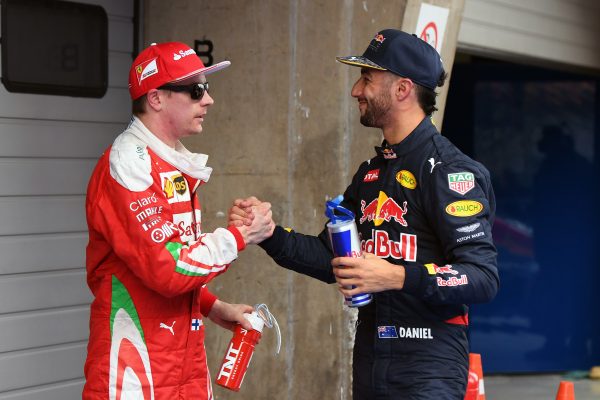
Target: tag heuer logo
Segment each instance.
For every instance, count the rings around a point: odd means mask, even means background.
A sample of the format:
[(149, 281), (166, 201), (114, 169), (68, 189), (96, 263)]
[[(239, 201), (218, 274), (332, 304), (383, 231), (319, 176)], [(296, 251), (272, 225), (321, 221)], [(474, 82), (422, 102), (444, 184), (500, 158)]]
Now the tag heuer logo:
[(448, 174), (448, 179), (449, 187), (451, 190), (463, 195), (470, 191), (475, 186), (475, 182), (473, 173), (467, 172), (460, 172), (458, 173)]

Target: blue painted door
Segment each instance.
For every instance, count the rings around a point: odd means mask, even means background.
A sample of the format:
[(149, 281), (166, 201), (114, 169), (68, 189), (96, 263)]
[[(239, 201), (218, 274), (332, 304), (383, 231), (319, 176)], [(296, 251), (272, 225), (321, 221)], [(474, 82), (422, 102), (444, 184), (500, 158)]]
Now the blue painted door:
[(490, 170), (497, 200), (497, 216), (493, 233), (499, 253), (500, 290), (495, 300), (489, 304), (471, 305), (471, 351), (482, 354), (484, 370), (488, 372), (534, 372), (586, 369), (600, 363), (600, 301), (600, 260), (594, 251), (600, 247), (596, 230), (599, 220), (598, 184), (600, 136), (599, 102), (600, 96), (597, 77), (466, 57), (467, 62), (457, 62), (454, 66), (442, 132), (465, 152), (485, 165)]

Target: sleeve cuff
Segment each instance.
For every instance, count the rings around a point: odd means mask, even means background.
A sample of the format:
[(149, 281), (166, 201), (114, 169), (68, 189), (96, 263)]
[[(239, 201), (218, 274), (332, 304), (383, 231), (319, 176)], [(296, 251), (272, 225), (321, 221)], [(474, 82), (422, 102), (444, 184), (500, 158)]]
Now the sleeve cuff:
[(269, 255), (273, 254), (277, 254), (281, 249), (281, 242), (282, 244), (287, 233), (285, 229), (278, 225), (274, 229), (272, 236), (257, 244), (266, 251)]
[(201, 291), (200, 300), (200, 308), (202, 316), (208, 316), (213, 306), (217, 299), (217, 296), (210, 292), (207, 287), (204, 286)]
[(427, 278), (425, 275), (428, 274), (427, 269), (423, 265), (417, 264), (411, 265), (405, 265), (405, 280), (404, 285), (402, 291), (414, 295), (418, 295), (423, 291), (422, 287)]
[(231, 225), (226, 228), (234, 235), (237, 245), (237, 251), (239, 252), (245, 249), (246, 245), (246, 244), (241, 233), (240, 232), (235, 226)]

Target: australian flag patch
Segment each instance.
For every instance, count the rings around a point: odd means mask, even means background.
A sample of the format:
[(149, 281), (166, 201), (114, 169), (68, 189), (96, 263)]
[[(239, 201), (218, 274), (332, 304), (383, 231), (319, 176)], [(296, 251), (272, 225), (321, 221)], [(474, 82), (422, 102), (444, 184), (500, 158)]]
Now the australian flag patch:
[(398, 338), (397, 332), (395, 326), (379, 326), (378, 329), (378, 336), (380, 339), (397, 338)]

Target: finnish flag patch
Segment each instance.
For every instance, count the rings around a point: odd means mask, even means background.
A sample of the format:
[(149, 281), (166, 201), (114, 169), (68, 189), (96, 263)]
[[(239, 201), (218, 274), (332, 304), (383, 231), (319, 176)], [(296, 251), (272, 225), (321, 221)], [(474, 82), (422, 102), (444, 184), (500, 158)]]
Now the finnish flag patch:
[(200, 328), (203, 324), (203, 321), (200, 319), (192, 319), (191, 324), (191, 330), (194, 331), (200, 330)]

